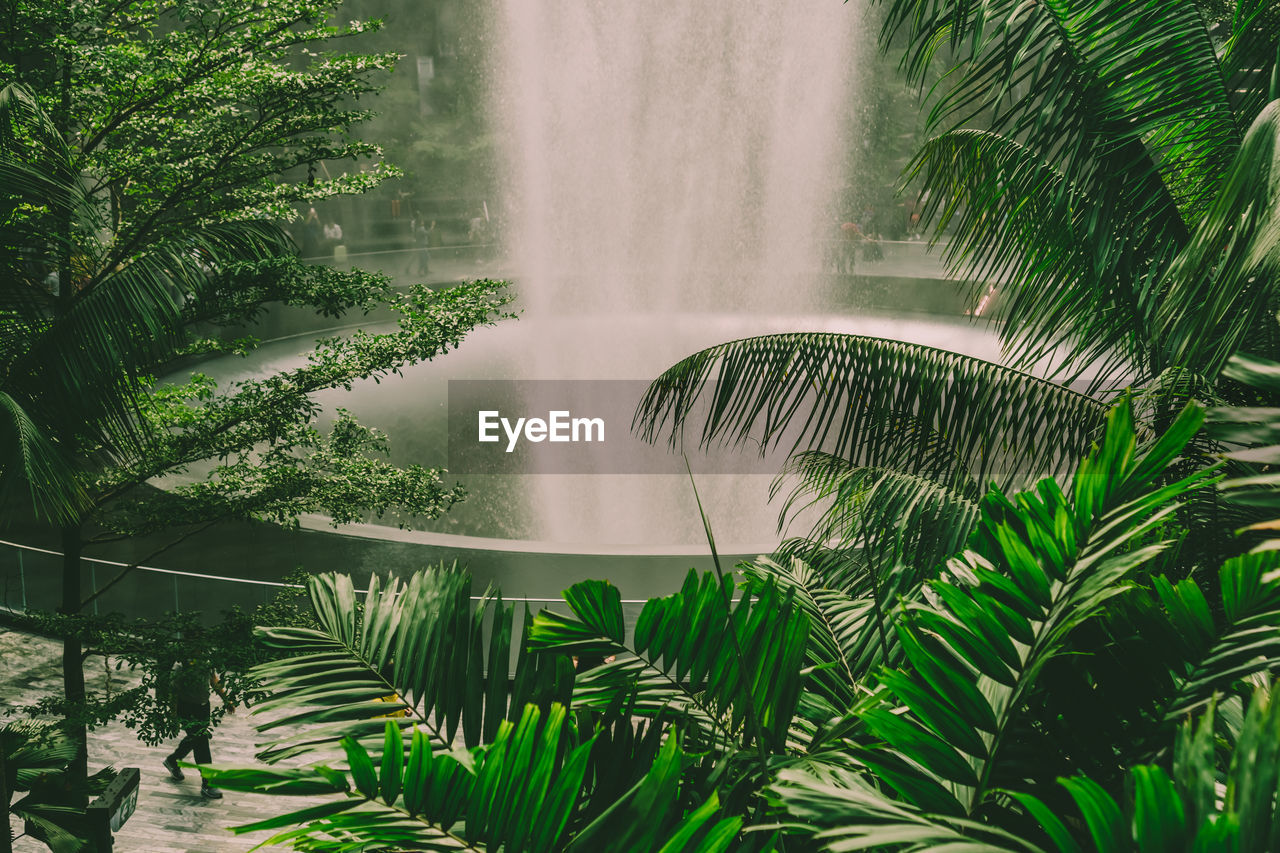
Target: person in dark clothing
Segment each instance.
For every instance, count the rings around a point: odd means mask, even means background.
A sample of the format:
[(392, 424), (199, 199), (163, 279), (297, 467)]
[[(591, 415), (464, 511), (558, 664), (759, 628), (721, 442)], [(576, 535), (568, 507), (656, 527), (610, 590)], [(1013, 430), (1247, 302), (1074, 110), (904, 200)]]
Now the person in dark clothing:
[(300, 248), (301, 255), (304, 259), (321, 256), (323, 249), (324, 229), (316, 210), (313, 206), (309, 211), (302, 227), (303, 242)]
[[(186, 777), (177, 762), (194, 752), (195, 763), (206, 765), (212, 763), (210, 743), (212, 729), (210, 695), (211, 691), (217, 693), (225, 704), (227, 697), (216, 674), (208, 665), (193, 661), (180, 666), (174, 672), (173, 679), (176, 713), (185, 733), (174, 752), (164, 759), (163, 765), (173, 779), (180, 781)], [(208, 799), (220, 799), (224, 795), (201, 777), (201, 795)], [(234, 706), (227, 705), (228, 712), (234, 713)]]

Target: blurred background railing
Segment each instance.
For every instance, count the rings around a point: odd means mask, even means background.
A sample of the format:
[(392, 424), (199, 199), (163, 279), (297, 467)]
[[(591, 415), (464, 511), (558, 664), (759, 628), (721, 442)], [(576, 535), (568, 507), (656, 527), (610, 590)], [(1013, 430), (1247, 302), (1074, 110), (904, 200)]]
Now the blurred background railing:
[[(214, 622), (234, 607), (249, 613), (288, 589), (300, 589), (300, 585), (275, 581), (228, 577), (140, 565), (105, 559), (81, 557), (82, 587), (88, 605), (84, 612), (96, 614), (115, 613), (137, 617), (157, 617), (165, 613), (201, 613), (204, 622)], [(58, 551), (0, 540), (0, 608), (11, 613), (58, 610), (61, 599), (62, 554)], [(524, 624), (524, 603), (531, 613), (546, 608), (569, 612), (561, 598), (504, 597), (505, 602), (517, 604), (512, 636), (519, 638)], [(628, 626), (633, 626), (643, 607), (645, 599), (623, 599), (623, 608)], [(473, 602), (483, 600), (483, 595), (472, 595)]]

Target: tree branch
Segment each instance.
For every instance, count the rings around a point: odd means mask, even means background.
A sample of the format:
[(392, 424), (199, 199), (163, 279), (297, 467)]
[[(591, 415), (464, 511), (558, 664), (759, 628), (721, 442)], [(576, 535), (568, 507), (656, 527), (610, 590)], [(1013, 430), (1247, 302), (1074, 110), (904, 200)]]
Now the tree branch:
[(88, 598), (81, 602), (79, 609), (82, 610), (118, 583), (127, 575), (146, 561), (155, 558), (193, 536), (224, 520), (226, 516), (219, 516), (183, 534), (174, 540), (126, 566), (110, 581)]

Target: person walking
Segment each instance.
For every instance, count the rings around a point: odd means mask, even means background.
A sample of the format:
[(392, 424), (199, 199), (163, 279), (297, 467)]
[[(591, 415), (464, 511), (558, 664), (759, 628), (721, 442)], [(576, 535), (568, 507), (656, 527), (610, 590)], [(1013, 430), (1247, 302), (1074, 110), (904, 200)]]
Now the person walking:
[[(217, 693), (226, 707), (227, 713), (234, 713), (234, 705), (228, 703), (228, 698), (215, 671), (206, 662), (188, 661), (173, 672), (173, 680), (176, 714), (185, 734), (174, 751), (164, 759), (163, 766), (174, 780), (181, 781), (186, 777), (177, 762), (194, 752), (195, 763), (205, 765), (212, 764), (210, 745), (212, 729), (211, 691)], [(211, 787), (202, 774), (201, 781), (201, 795), (207, 799), (221, 799), (223, 795), (217, 788)]]
[(436, 226), (433, 220), (430, 230), (426, 227), (421, 219), (414, 219), (411, 224), (413, 239), (415, 245), (414, 258), (410, 266), (409, 275), (426, 275), (430, 273), (430, 250), (431, 230)]

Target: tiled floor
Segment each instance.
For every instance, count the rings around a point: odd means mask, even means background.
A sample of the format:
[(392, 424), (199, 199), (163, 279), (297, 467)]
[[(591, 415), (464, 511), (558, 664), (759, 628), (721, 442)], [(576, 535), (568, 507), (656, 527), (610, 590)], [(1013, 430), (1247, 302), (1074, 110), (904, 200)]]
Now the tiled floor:
[[(115, 852), (120, 853), (226, 853), (247, 851), (272, 833), (266, 832), (235, 836), (226, 828), (259, 820), (310, 804), (309, 799), (271, 797), (227, 791), (222, 800), (210, 801), (200, 797), (198, 774), (188, 771), (186, 781), (174, 782), (160, 764), (174, 744), (148, 748), (122, 725), (113, 724), (90, 734), (89, 753), (91, 770), (110, 764), (118, 767), (139, 767), (142, 776), (137, 810), (115, 837)], [(60, 649), (54, 641), (0, 628), (0, 715), (6, 715), (14, 708), (34, 702), (38, 697), (61, 690)], [(242, 712), (227, 716), (215, 733), (212, 752), (215, 764), (233, 766), (254, 764), (252, 716)], [(48, 851), (45, 846), (23, 837), (14, 847), (18, 853)], [(90, 666), (86, 674), (93, 679), (89, 689), (104, 689), (105, 673)], [(117, 689), (121, 684), (119, 673), (112, 673)], [(22, 830), (15, 821), (15, 833)]]

